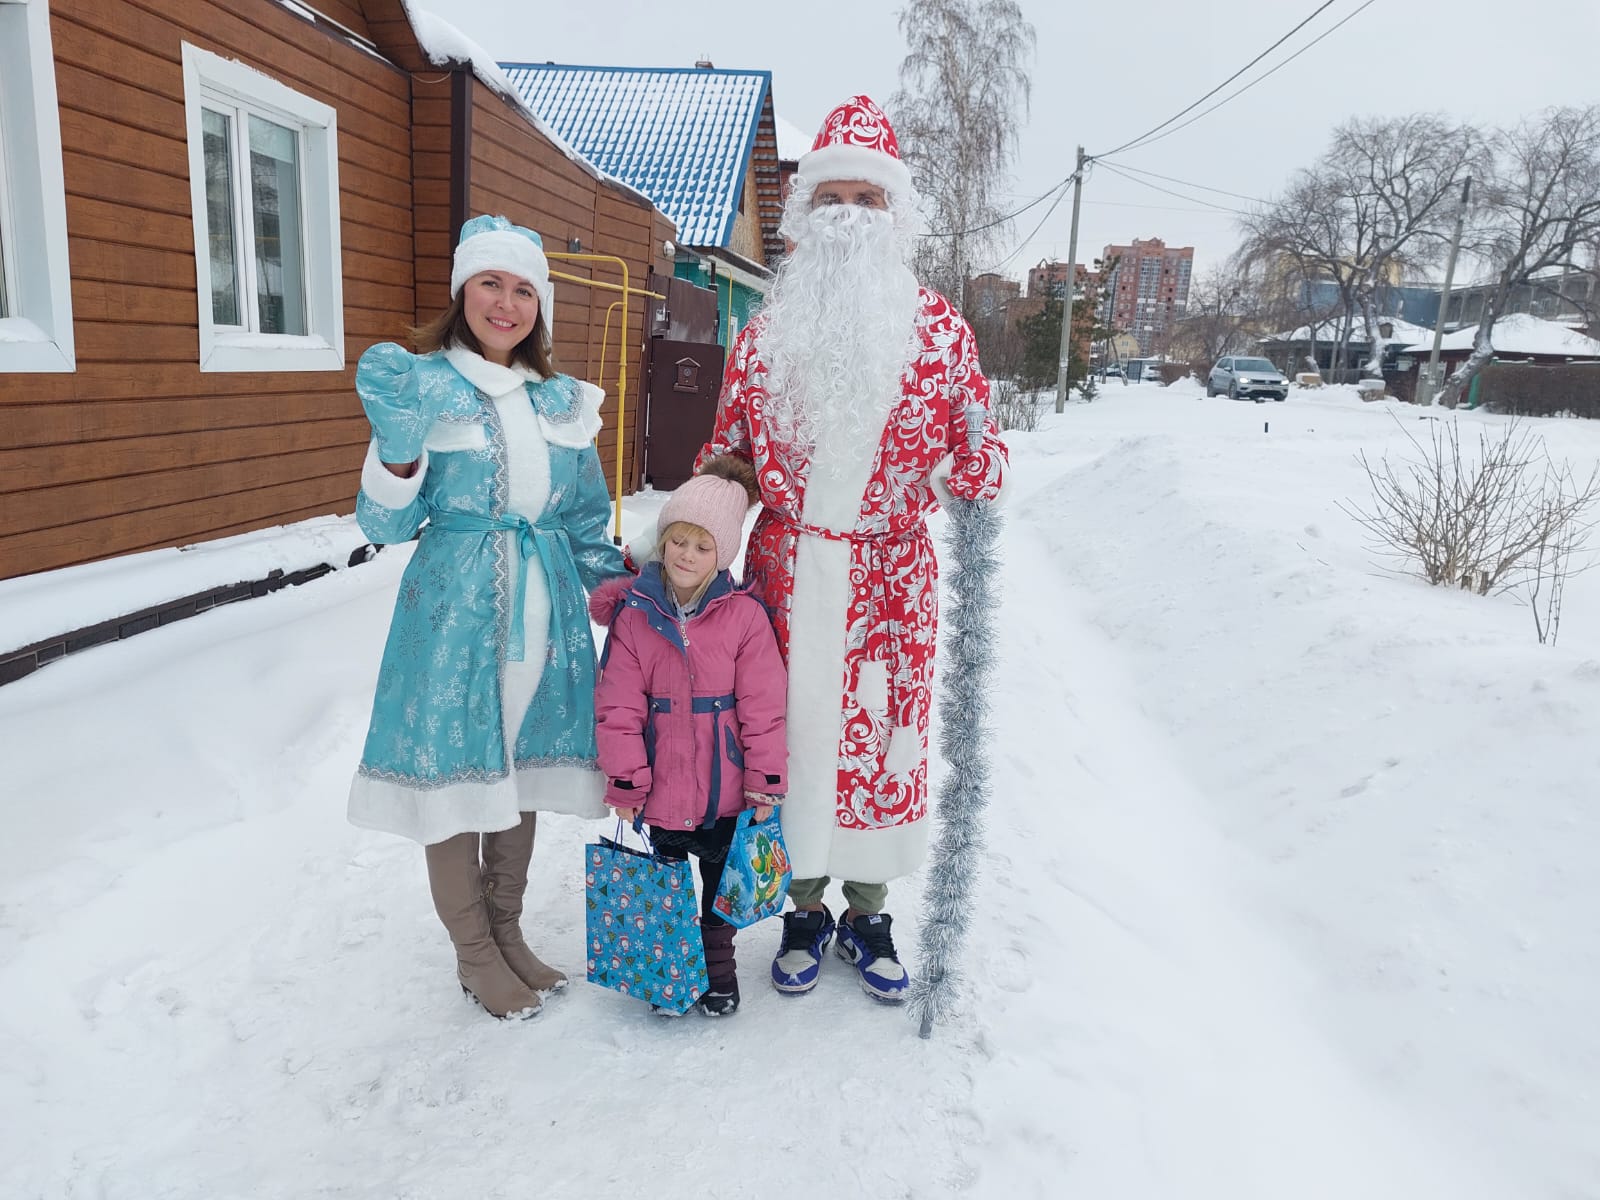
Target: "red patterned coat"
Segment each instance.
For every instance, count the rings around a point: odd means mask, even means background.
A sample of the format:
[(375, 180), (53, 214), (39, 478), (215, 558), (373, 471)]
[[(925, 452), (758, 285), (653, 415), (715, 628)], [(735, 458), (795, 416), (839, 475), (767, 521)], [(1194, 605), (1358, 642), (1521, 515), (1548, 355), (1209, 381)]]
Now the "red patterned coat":
[[(938, 608), (936, 555), (924, 519), (938, 506), (934, 478), (961, 498), (995, 500), (1002, 491), (1008, 458), (988, 411), (989, 394), (971, 329), (943, 296), (924, 288), (916, 321), (918, 353), (906, 367), (875, 452), (865, 447), (856, 463), (818, 465), (770, 436), (764, 410), (766, 370), (756, 349), (760, 317), (736, 339), (727, 367), (714, 433), (700, 457), (733, 452), (751, 458), (759, 473), (763, 505), (748, 543), (746, 577), (769, 606), (790, 674), (788, 700), (789, 792), (782, 808), (783, 827), (796, 878), (828, 876), (860, 882), (887, 882), (919, 867), (926, 849), (927, 744)], [(982, 431), (969, 438), (968, 421), (982, 411)]]

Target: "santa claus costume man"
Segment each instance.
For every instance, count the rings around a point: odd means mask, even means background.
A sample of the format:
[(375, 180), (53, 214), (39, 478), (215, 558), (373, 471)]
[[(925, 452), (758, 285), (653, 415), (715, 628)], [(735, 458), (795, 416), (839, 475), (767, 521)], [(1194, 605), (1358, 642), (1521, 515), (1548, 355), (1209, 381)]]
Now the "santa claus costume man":
[[(1008, 458), (988, 412), (988, 390), (970, 327), (943, 296), (920, 286), (907, 264), (915, 234), (914, 191), (889, 121), (869, 97), (855, 96), (830, 113), (792, 183), (780, 227), (789, 246), (764, 309), (731, 348), (713, 437), (701, 457), (736, 452), (757, 467), (763, 505), (747, 545), (746, 574), (769, 606), (788, 667), (789, 790), (780, 810), (794, 878), (772, 982), (781, 993), (805, 993), (816, 985), (824, 952), (837, 933), (837, 953), (855, 966), (867, 994), (891, 1003), (904, 998), (909, 980), (892, 941), (886, 884), (921, 865), (927, 844), (927, 747), (937, 616), (937, 560), (925, 522), (943, 498), (995, 501), (1002, 491)], [(822, 898), (831, 878), (841, 880), (847, 906), (836, 923)]]

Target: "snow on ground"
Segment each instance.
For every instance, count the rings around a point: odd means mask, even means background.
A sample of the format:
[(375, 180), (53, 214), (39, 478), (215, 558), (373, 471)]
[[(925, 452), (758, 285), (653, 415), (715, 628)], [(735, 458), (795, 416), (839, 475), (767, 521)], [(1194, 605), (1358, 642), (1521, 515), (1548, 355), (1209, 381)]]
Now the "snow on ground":
[[(363, 566), (58, 662), (0, 691), (8, 837), (0, 846), (0, 1103), (14, 1150), (0, 1158), (0, 1196), (124, 1197), (750, 1196), (802, 1186), (809, 1196), (1566, 1199), (1600, 1196), (1597, 1005), (1600, 1001), (1600, 822), (1592, 798), (1600, 751), (1600, 578), (1574, 580), (1560, 646), (1538, 647), (1525, 609), (1378, 574), (1338, 500), (1361, 495), (1354, 451), (1395, 448), (1422, 414), (1329, 389), (1268, 406), (1203, 399), (1195, 388), (1113, 387), (1011, 441), (1019, 488), (1007, 510), (992, 818), (969, 960), (974, 982), (966, 1018), (922, 1043), (903, 1012), (873, 1006), (832, 958), (814, 995), (786, 1000), (762, 984), (779, 932), (771, 921), (739, 936), (746, 1006), (733, 1020), (661, 1022), (636, 1003), (578, 982), (531, 1024), (495, 1024), (460, 999), (414, 845), (346, 826), (342, 812), (405, 547)], [(581, 976), (580, 846), (597, 826), (548, 818), (536, 851), (527, 930), (548, 957)], [(1600, 424), (1540, 422), (1557, 455), (1600, 458)], [(894, 889), (898, 941), (914, 969), (919, 880)], [(647, 526), (660, 497), (628, 501), (625, 532)]]

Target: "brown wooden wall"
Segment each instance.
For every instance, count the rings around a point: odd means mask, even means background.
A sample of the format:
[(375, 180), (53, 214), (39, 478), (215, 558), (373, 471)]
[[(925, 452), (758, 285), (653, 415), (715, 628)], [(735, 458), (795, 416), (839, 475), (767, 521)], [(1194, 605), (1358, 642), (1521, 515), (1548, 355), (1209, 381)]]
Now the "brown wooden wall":
[[(0, 376), (0, 577), (214, 537), (334, 511), (350, 512), (368, 432), (352, 387), (357, 356), (415, 312), (411, 238), (410, 79), (271, 0), (54, 0), (50, 7), (59, 101), (77, 359), (75, 373)], [(343, 372), (202, 374), (198, 367), (197, 298), (181, 54), (182, 41), (243, 62), (338, 110), (347, 369)], [(319, 0), (319, 8), (360, 34), (361, 6), (351, 0)]]
[[(420, 58), (397, 0), (318, 0), (314, 7), (358, 35), (373, 37), (397, 68), (357, 49), (324, 24), (311, 24), (273, 0), (53, 0), (51, 14), (61, 126), (77, 360), (75, 373), (0, 376), (0, 579), (146, 549), (183, 544), (352, 508), (368, 431), (352, 386), (360, 352), (379, 340), (407, 341), (407, 326), (435, 315), (446, 304), (455, 212), (501, 212), (539, 231), (552, 251), (578, 237), (584, 250), (623, 256), (636, 286), (644, 286), (650, 265), (671, 274), (660, 245), (676, 236), (672, 224), (639, 197), (600, 182), (541, 136), (517, 108), (468, 75), (432, 67)], [(244, 62), (337, 110), (347, 365), (345, 372), (201, 373), (181, 54), (182, 42)], [(602, 380), (600, 347), (611, 294), (558, 281), (555, 332), (562, 369), (605, 385), (609, 395), (599, 449), (611, 475), (616, 451), (616, 321)], [(624, 485), (635, 482), (643, 301), (635, 298), (627, 322), (630, 354)], [(470, 138), (453, 139), (451, 90), (470, 116)], [(613, 268), (556, 263), (573, 274), (619, 282)], [(463, 173), (470, 186), (452, 194), (452, 153)]]

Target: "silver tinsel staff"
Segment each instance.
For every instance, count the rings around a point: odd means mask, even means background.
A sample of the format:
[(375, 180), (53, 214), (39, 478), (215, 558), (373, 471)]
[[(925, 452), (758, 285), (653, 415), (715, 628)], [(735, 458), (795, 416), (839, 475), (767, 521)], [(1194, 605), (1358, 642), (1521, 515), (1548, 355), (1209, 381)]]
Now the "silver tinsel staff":
[[(977, 855), (983, 844), (983, 817), (990, 791), (988, 684), (994, 666), (997, 548), (1000, 519), (989, 502), (954, 499), (944, 504), (949, 516), (948, 544), (955, 562), (950, 584), (952, 602), (945, 626), (950, 630), (939, 674), (942, 686), (940, 747), (948, 768), (935, 802), (939, 826), (933, 841), (925, 893), (925, 911), (920, 931), (920, 957), (908, 1004), (920, 1024), (920, 1037), (930, 1038), (933, 1024), (948, 1017), (955, 1009), (961, 984), (960, 956), (970, 918)], [(989, 413), (980, 404), (966, 409), (968, 444), (975, 453), (980, 446)]]

